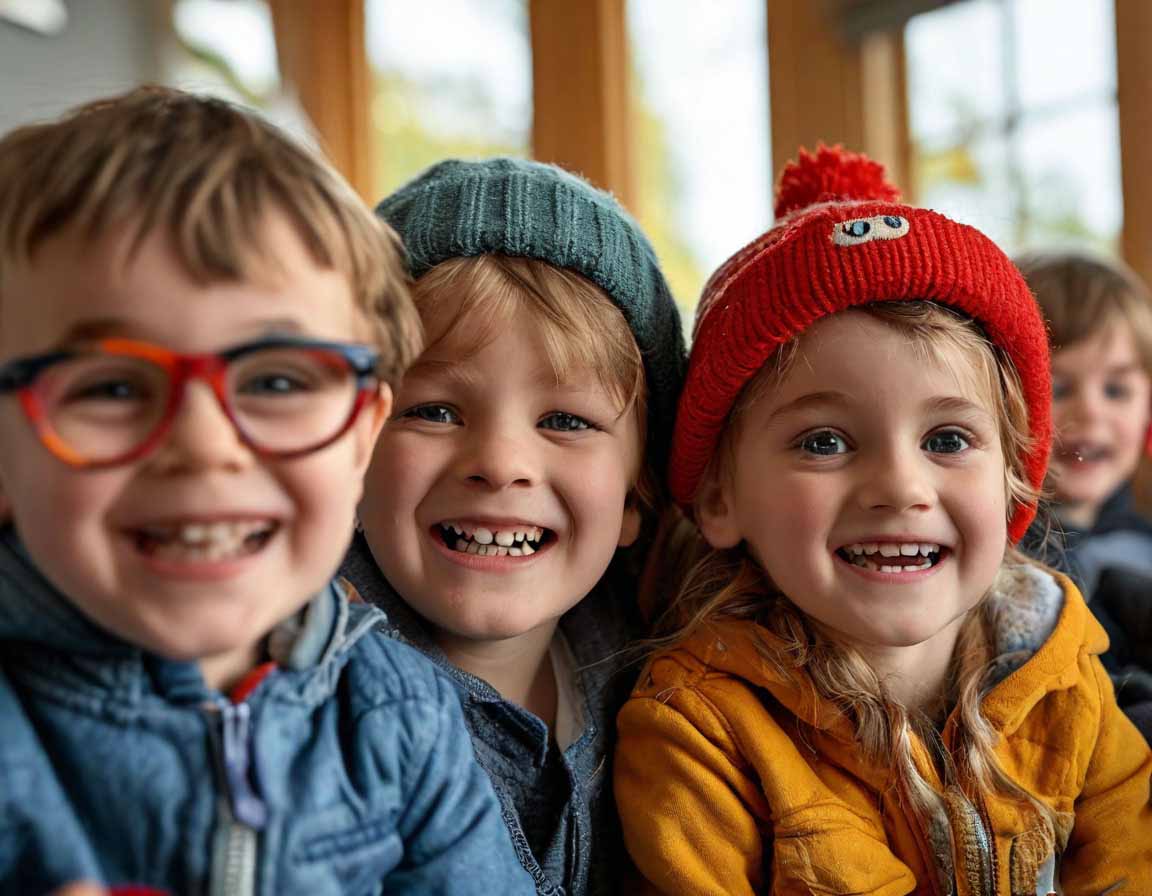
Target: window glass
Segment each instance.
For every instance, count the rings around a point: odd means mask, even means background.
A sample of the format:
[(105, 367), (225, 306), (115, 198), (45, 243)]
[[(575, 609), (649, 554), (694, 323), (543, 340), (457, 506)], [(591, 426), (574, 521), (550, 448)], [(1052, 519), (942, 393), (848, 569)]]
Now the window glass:
[(434, 162), (453, 156), (529, 155), (532, 83), (527, 0), (487, 0), (483, 5), (467, 0), (366, 0), (366, 22), (368, 52), (374, 75), (373, 116), (377, 192), (383, 197)]
[(906, 28), (907, 70), (916, 200), (984, 230), (1009, 251), (1073, 241), (1085, 247), (1115, 252), (1121, 224), (1121, 196), (1112, 0), (966, 0), (914, 18)]
[(723, 15), (716, 15), (714, 4), (700, 0), (629, 0), (628, 12), (633, 68), (633, 157), (635, 168), (637, 217), (652, 239), (677, 300), (688, 313), (695, 305), (707, 274), (771, 224), (771, 192), (766, 25), (764, 0), (727, 0)]

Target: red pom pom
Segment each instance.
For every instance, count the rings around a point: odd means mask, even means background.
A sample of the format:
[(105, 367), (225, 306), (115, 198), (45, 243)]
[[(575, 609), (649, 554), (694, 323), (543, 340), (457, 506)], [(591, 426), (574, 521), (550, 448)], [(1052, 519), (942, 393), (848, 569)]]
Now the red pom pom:
[(883, 165), (863, 155), (847, 151), (838, 145), (830, 148), (821, 143), (817, 145), (816, 154), (811, 154), (801, 147), (796, 161), (789, 162), (782, 171), (776, 197), (775, 214), (778, 221), (790, 212), (821, 202), (853, 200), (872, 200), (895, 201), (899, 199), (899, 190), (885, 179)]

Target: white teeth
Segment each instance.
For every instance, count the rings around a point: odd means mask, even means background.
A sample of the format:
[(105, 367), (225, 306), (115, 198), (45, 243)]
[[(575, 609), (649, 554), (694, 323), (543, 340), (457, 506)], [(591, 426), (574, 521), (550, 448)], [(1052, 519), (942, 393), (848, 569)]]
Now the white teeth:
[(508, 556), (523, 556), (523, 551), (518, 547), (511, 547), (507, 549)]
[(865, 553), (872, 554), (878, 552), (879, 546), (877, 543), (865, 543), (864, 546)]
[(923, 556), (928, 556), (933, 553), (939, 553), (940, 549), (938, 545), (925, 543), (919, 545), (919, 553)]
[(904, 543), (900, 547), (900, 552), (902, 556), (915, 556), (919, 554), (920, 548), (919, 544)]
[(477, 554), (481, 546), (477, 542), (473, 541), (474, 542), (469, 542), (465, 550), (465, 552), (473, 554)]
[(515, 533), (511, 531), (498, 531), (495, 535), (495, 540), (498, 545), (508, 547), (514, 543), (515, 539)]
[(516, 542), (522, 542), (525, 538), (525, 532), (518, 530), (514, 533), (514, 538)]
[(493, 534), (490, 530), (481, 527), (476, 529), (472, 536), (474, 540), (480, 544), (485, 545), (490, 544), (493, 540)]
[(895, 557), (901, 555), (901, 549), (900, 545), (887, 543), (883, 543), (878, 546), (881, 556), (888, 557)]
[(528, 555), (533, 554), (537, 551), (533, 548), (525, 541), (521, 549), (523, 555)]

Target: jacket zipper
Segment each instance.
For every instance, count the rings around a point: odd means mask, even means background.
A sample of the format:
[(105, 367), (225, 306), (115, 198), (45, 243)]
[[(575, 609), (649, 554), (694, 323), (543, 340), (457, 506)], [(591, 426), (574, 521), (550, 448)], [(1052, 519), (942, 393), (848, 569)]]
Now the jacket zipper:
[(259, 833), (267, 822), (267, 807), (252, 786), (250, 772), (252, 765), (251, 708), (247, 703), (234, 704), (222, 699), (205, 707), (223, 793), (218, 801), (216, 829), (213, 838), (208, 896), (255, 896)]
[(981, 862), (979, 869), (964, 868), (971, 883), (974, 870), (982, 886), (977, 892), (979, 896), (997, 896), (997, 864), (994, 840), (990, 833), (991, 826), (987, 819), (985, 802), (982, 795), (978, 795), (975, 802), (964, 796), (964, 804), (968, 810), (965, 814), (972, 828)]

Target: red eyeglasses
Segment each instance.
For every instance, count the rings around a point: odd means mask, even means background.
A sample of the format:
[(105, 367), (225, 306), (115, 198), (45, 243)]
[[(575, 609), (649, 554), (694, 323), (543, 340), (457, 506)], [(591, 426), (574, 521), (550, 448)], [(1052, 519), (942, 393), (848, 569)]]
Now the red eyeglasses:
[(218, 353), (181, 354), (153, 344), (127, 339), (106, 339), (85, 347), (19, 358), (0, 366), (0, 394), (16, 391), (25, 415), (48, 450), (65, 463), (78, 468), (102, 468), (134, 461), (154, 449), (171, 427), (189, 381), (198, 378), (208, 383), (242, 441), (258, 455), (289, 459), (318, 450), (337, 440), (349, 429), (380, 384), (377, 374), (378, 351), (363, 345), (277, 337), (245, 343)]

